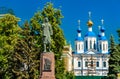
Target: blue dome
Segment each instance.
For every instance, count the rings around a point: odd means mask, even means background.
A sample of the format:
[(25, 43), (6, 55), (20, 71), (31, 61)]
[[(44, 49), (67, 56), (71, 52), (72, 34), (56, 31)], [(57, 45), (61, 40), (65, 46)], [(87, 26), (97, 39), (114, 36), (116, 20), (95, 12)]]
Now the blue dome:
[(88, 31), (86, 35), (84, 36), (87, 37), (96, 37), (95, 33), (91, 31)]
[(80, 33), (81, 31), (80, 27), (79, 29), (78, 27), (77, 32)]
[(104, 36), (102, 36), (98, 39), (101, 40), (106, 40), (108, 39)]
[(103, 31), (104, 33), (105, 29), (102, 25), (101, 30), (102, 33)]
[(78, 37), (74, 40), (79, 41), (83, 41), (83, 38), (82, 37)]
[(101, 37), (101, 34), (99, 32), (98, 37)]

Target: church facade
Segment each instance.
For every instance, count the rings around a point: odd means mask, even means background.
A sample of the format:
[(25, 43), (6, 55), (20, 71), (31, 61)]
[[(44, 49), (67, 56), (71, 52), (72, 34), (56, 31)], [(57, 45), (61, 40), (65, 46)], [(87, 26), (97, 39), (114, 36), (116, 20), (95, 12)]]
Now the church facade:
[(109, 64), (108, 63), (109, 58), (108, 45), (108, 41), (105, 35), (105, 30), (103, 22), (103, 20), (101, 20), (102, 23), (98, 30), (98, 32), (96, 35), (92, 29), (93, 22), (92, 21), (90, 18), (91, 17), (91, 13), (89, 13), (89, 19), (87, 23), (88, 29), (88, 30), (84, 37), (81, 36), (82, 31), (80, 27), (80, 20), (79, 22), (79, 26), (77, 30), (77, 34), (78, 34), (76, 39), (75, 40), (75, 51), (73, 53), (73, 69), (75, 76), (107, 76)]

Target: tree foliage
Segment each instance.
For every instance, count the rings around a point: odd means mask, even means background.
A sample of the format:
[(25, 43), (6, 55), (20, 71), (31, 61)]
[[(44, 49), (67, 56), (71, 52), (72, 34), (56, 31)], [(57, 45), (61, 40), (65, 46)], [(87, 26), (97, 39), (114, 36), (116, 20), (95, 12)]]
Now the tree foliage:
[(8, 14), (7, 14), (2, 18), (0, 20), (0, 76), (3, 78), (7, 79), (10, 74), (9, 72), (10, 70), (11, 64), (10, 60), (12, 59), (11, 56), (13, 55), (14, 49), (15, 46), (17, 42), (18, 36), (19, 31), (21, 31), (21, 29), (18, 25), (19, 18), (16, 17), (12, 15)]
[[(109, 71), (108, 75), (110, 79), (116, 79), (117, 72), (118, 73), (120, 73), (120, 42), (119, 44), (115, 44), (113, 36), (111, 36), (110, 43), (110, 52), (109, 65)], [(118, 31), (119, 40), (120, 38), (120, 32), (118, 29), (117, 33)]]
[(14, 77), (12, 78), (21, 79), (38, 79), (39, 73), (39, 49), (36, 43), (35, 37), (37, 36), (33, 34), (32, 29), (31, 30), (28, 22), (29, 21), (26, 21), (23, 28), (22, 32), (19, 34), (21, 34), (21, 38), (17, 41), (17, 45), (15, 47), (15, 51), (13, 56), (14, 58), (13, 62), (15, 63), (13, 68), (12, 70), (14, 74)]
[(65, 79), (75, 79), (74, 73), (72, 72), (66, 72)]

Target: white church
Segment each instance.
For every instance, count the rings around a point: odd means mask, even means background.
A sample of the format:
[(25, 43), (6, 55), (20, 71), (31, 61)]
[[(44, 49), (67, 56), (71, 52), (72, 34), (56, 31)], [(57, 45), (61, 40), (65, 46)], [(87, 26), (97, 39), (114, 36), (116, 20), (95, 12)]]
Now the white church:
[(73, 54), (73, 69), (75, 76), (107, 76), (108, 70), (108, 62), (109, 58), (108, 45), (108, 41), (105, 35), (105, 30), (103, 22), (105, 20), (101, 20), (101, 26), (99, 26), (98, 31), (98, 32), (96, 35), (92, 29), (93, 23), (90, 17), (91, 17), (91, 12), (89, 12), (89, 19), (87, 23), (88, 29), (88, 30), (84, 37), (82, 36), (81, 35), (82, 31), (80, 27), (80, 20), (79, 22), (79, 26), (77, 30), (77, 34), (78, 33), (76, 40), (75, 38), (75, 50)]

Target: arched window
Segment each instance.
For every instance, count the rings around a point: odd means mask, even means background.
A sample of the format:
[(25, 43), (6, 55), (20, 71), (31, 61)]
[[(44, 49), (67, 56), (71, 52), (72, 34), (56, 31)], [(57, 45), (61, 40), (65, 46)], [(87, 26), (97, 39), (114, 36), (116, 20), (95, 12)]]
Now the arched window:
[(76, 45), (76, 51), (77, 49), (77, 43)]
[(86, 49), (89, 49), (87, 48), (88, 46), (87, 47), (88, 44), (87, 39), (86, 41)]
[(100, 51), (102, 47), (100, 43)]
[(91, 67), (93, 67), (93, 63), (94, 64), (92, 59), (91, 63)]
[(92, 49), (92, 41), (90, 39), (90, 49)]
[(99, 46), (100, 48), (98, 41), (97, 43), (97, 47), (96, 47), (99, 52)]
[(99, 62), (97, 60), (96, 64), (96, 67), (99, 67)]
[(105, 44), (103, 44), (103, 50), (105, 50)]
[(103, 64), (103, 67), (106, 67), (106, 62), (104, 60)]
[(88, 63), (89, 62), (85, 61), (85, 67), (88, 67)]
[(81, 65), (80, 61), (78, 61), (78, 67), (82, 66)]
[(96, 44), (94, 39), (94, 48), (96, 51)]
[(79, 43), (79, 50), (81, 50), (81, 47)]

